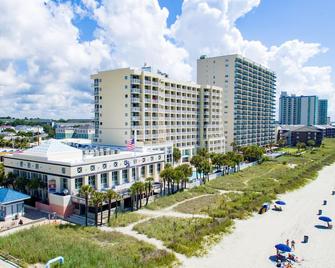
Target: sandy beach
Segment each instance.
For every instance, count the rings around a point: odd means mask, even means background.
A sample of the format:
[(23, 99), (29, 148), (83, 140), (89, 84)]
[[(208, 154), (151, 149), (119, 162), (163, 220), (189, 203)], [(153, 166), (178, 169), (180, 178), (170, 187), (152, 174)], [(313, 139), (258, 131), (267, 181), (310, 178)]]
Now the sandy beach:
[[(235, 228), (232, 233), (226, 236), (215, 246), (210, 250), (209, 254), (203, 257), (195, 257), (185, 260), (183, 267), (198, 268), (198, 267), (225, 268), (259, 268), (276, 267), (274, 263), (270, 260), (270, 256), (275, 255), (274, 245), (280, 243), (285, 243), (286, 239), (295, 240), (296, 244), (295, 254), (303, 261), (294, 265), (294, 267), (319, 268), (331, 268), (335, 267), (335, 228), (331, 230), (317, 228), (316, 225), (327, 225), (318, 219), (318, 210), (322, 208), (323, 214), (335, 220), (335, 196), (332, 195), (332, 190), (335, 190), (335, 164), (324, 168), (319, 173), (318, 178), (299, 190), (282, 195), (278, 197), (287, 203), (282, 212), (279, 212), (271, 210), (262, 215), (256, 214), (252, 217), (246, 220), (236, 221)], [(305, 234), (309, 236), (309, 242), (305, 244), (301, 242)], [(323, 206), (323, 200), (327, 200), (327, 205)]]

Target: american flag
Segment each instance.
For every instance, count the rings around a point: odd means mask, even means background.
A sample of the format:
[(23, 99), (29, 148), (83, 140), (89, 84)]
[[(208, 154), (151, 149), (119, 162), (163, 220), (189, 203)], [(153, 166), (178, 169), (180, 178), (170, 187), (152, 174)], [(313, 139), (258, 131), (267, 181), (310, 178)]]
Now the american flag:
[(132, 139), (130, 139), (127, 143), (127, 150), (130, 151), (134, 150), (135, 148), (135, 141), (133, 137)]

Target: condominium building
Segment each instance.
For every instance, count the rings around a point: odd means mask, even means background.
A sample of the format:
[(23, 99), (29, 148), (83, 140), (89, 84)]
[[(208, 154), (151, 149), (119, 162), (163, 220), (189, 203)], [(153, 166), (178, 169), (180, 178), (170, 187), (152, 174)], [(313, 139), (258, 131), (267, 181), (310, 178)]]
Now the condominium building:
[(222, 118), (222, 88), (215, 86), (203, 86), (189, 82), (182, 82), (171, 79), (165, 74), (160, 72), (156, 73), (152, 72), (150, 68), (146, 67), (139, 70), (131, 68), (125, 68), (99, 72), (91, 76), (93, 83), (95, 98), (95, 141), (102, 144), (126, 145), (130, 139), (135, 138), (137, 144), (144, 145), (156, 145), (168, 142), (179, 148), (182, 154), (182, 161), (188, 161), (200, 146), (206, 147), (210, 152), (224, 152), (224, 140)]
[(328, 100), (326, 99), (319, 99), (319, 103), (318, 118), (318, 124), (321, 125), (327, 125), (328, 123)]
[(40, 145), (27, 150), (4, 156), (4, 166), (6, 175), (11, 172), (18, 177), (30, 180), (35, 179), (40, 180), (42, 186), (34, 192), (37, 199), (36, 207), (45, 210), (56, 213), (62, 216), (67, 216), (72, 214), (74, 207), (78, 207), (78, 202), (81, 202), (77, 195), (82, 185), (90, 185), (98, 191), (105, 191), (108, 189), (113, 189), (121, 194), (125, 193), (124, 200), (131, 198), (126, 194), (129, 187), (136, 181), (142, 181), (149, 176), (158, 181), (160, 171), (164, 168), (165, 160), (165, 152), (154, 148), (137, 148), (133, 151), (127, 151), (127, 147), (103, 146), (94, 145), (70, 146), (65, 144), (59, 140), (52, 139), (45, 142)]
[(197, 82), (201, 84), (207, 84), (223, 87), (222, 117), (224, 118), (224, 128), (226, 148), (232, 150), (231, 144), (234, 142), (237, 146), (244, 146), (253, 144), (264, 145), (268, 144), (274, 141), (275, 137), (275, 90), (276, 76), (272, 71), (250, 60), (236, 54), (234, 55), (211, 57), (201, 56), (197, 63)]
[(290, 96), (284, 91), (280, 95), (279, 110), (279, 120), (280, 124), (287, 125), (314, 125), (319, 124), (320, 116), (319, 118), (320, 104), (322, 105), (322, 112), (323, 116), (320, 118), (327, 123), (326, 115), (324, 119), (324, 112), (328, 113), (327, 112), (327, 104), (326, 100), (319, 100), (317, 96), (297, 96), (293, 94)]

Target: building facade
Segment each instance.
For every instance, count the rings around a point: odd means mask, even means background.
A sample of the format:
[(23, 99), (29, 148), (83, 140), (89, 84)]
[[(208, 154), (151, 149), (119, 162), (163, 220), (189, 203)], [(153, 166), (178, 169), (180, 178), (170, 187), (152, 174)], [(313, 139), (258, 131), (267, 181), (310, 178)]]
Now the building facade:
[(299, 143), (303, 143), (308, 146), (308, 140), (312, 140), (314, 141), (316, 146), (320, 146), (322, 144), (323, 136), (323, 132), (319, 129), (313, 126), (299, 125), (281, 125), (278, 129), (277, 138), (278, 142), (280, 140), (284, 140), (286, 145), (291, 146), (296, 146), (298, 142)]
[(157, 182), (160, 171), (164, 168), (165, 160), (165, 152), (161, 150), (138, 148), (134, 151), (125, 151), (125, 148), (108, 146), (84, 145), (83, 147), (75, 148), (65, 144), (58, 140), (48, 140), (40, 145), (22, 152), (9, 155), (4, 157), (5, 174), (12, 173), (16, 176), (30, 180), (35, 177), (45, 184), (45, 188), (39, 189), (41, 202), (38, 207), (45, 210), (54, 211), (58, 214), (64, 216), (71, 214), (73, 207), (73, 203), (82, 185), (90, 185), (98, 191), (104, 191), (108, 189), (113, 189), (118, 192), (126, 190), (136, 181), (142, 181), (148, 177), (153, 177)]
[(56, 139), (72, 139), (70, 138), (77, 139), (88, 139), (92, 140), (94, 139), (95, 131), (94, 127), (90, 125), (84, 125), (82, 126), (74, 127), (60, 126), (55, 129), (55, 135)]
[(319, 125), (327, 125), (328, 123), (328, 100), (326, 99), (319, 99), (318, 122)]
[(226, 55), (228, 56), (210, 57), (202, 56), (197, 62), (197, 82), (201, 84), (209, 84), (215, 86), (223, 87), (222, 117), (224, 118), (224, 128), (226, 148), (231, 150), (233, 141), (237, 146), (244, 146), (253, 144), (257, 144), (262, 146), (273, 142), (275, 138), (275, 96), (276, 76), (272, 71), (239, 55)]
[[(317, 96), (297, 96), (293, 94), (290, 96), (288, 96), (287, 92), (283, 91), (281, 94), (279, 104), (280, 105), (279, 110), (279, 123), (285, 125), (314, 125), (319, 124), (320, 116), (319, 118), (320, 107), (320, 103), (322, 106), (322, 114), (326, 109), (324, 100), (319, 100)], [(323, 120), (327, 121), (327, 115)]]
[(139, 70), (128, 68), (100, 72), (92, 76), (95, 98), (95, 141), (101, 144), (125, 145), (129, 139), (135, 138), (137, 145), (155, 145), (168, 142), (179, 148), (182, 154), (182, 161), (188, 161), (196, 153), (196, 149), (200, 146), (205, 146), (210, 152), (224, 152), (224, 140), (222, 118), (222, 88), (214, 86), (202, 86), (192, 83), (176, 81), (171, 79), (165, 74), (151, 72), (150, 68)]

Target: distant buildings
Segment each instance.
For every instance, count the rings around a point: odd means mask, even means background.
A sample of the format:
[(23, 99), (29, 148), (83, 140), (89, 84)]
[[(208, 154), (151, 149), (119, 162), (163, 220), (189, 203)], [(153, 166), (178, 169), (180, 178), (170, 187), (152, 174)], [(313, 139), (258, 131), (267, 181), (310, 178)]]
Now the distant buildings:
[(43, 127), (39, 126), (33, 126), (23, 125), (19, 125), (15, 127), (16, 132), (22, 132), (26, 133), (30, 132), (36, 134), (36, 133), (43, 134), (44, 132)]
[(299, 143), (304, 143), (306, 146), (310, 140), (314, 141), (316, 146), (320, 146), (322, 142), (323, 138), (323, 132), (317, 128), (313, 126), (297, 125), (282, 125), (278, 128), (277, 137), (277, 141), (282, 140), (285, 142), (285, 145), (290, 146), (296, 146), (298, 142)]
[(320, 99), (319, 101), (318, 118), (318, 124), (321, 125), (327, 125), (328, 123), (328, 100), (326, 99)]
[(86, 139), (93, 140), (94, 138), (95, 130), (93, 126), (88, 124), (84, 125), (76, 126), (67, 126), (61, 125), (56, 127), (55, 131), (55, 135), (56, 139), (72, 139), (70, 138), (79, 139)]
[(199, 147), (205, 147), (210, 152), (225, 152), (225, 147), (222, 117), (223, 111), (222, 88), (215, 86), (200, 85), (189, 82), (185, 82), (169, 79), (166, 74), (151, 72), (150, 68), (146, 67), (141, 70), (129, 68), (119, 69), (101, 72), (91, 76), (94, 82), (95, 106), (95, 141), (102, 144), (126, 145), (129, 139), (135, 138), (138, 145), (158, 145), (164, 143), (172, 143), (181, 150), (182, 161), (189, 161)]
[(285, 125), (317, 125), (315, 124), (327, 125), (328, 101), (324, 99), (320, 99), (316, 96), (297, 96), (293, 94), (290, 96), (288, 96), (287, 92), (283, 91), (281, 94), (279, 104), (279, 120), (280, 124)]
[(202, 56), (197, 62), (197, 82), (201, 84), (208, 84), (223, 87), (223, 99), (222, 103), (223, 109), (224, 130), (227, 148), (231, 150), (231, 143), (241, 146), (256, 144), (263, 146), (275, 141), (275, 106), (276, 76), (272, 71), (250, 60), (239, 55), (226, 55), (228, 56), (210, 57)]
[(323, 135), (323, 137), (330, 138), (335, 138), (335, 126), (329, 125), (315, 125), (316, 128), (322, 131)]

